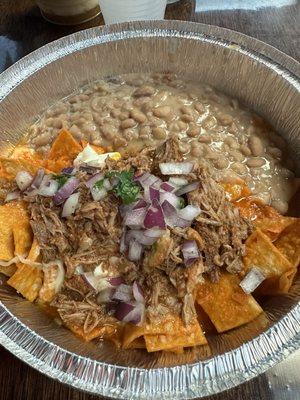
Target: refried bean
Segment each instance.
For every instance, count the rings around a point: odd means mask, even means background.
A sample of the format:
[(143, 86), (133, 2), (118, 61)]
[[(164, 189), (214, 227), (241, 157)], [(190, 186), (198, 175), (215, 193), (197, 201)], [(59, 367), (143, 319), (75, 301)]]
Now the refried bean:
[(30, 129), (30, 142), (33, 147), (41, 152), (47, 152), (61, 128), (68, 129), (77, 140), (85, 139), (91, 143), (119, 151), (133, 154), (148, 146), (157, 147), (169, 137), (176, 136), (181, 140), (181, 151), (186, 159), (197, 159), (210, 166), (215, 179), (221, 180), (240, 178), (246, 181), (254, 196), (285, 213), (288, 208), (288, 202), (296, 190), (298, 182), (293, 173), (290, 159), (288, 168), (284, 161), (287, 157), (286, 143), (262, 118), (240, 105), (238, 101), (227, 96), (204, 84), (179, 79), (175, 74), (129, 74), (104, 79), (84, 87), (48, 109)]

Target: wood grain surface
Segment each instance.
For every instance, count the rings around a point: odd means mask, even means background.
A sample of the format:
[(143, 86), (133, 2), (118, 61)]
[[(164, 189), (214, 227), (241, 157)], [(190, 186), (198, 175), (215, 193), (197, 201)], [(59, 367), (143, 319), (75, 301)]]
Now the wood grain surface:
[[(300, 57), (300, 3), (296, 0), (182, 0), (167, 7), (166, 18), (170, 19), (187, 20), (220, 26), (239, 31), (271, 44), (299, 61)], [(56, 26), (44, 21), (33, 0), (0, 0), (0, 72), (28, 53), (53, 40), (76, 31), (101, 24), (103, 20), (101, 16), (83, 25), (72, 27)], [(90, 400), (99, 398), (68, 387), (44, 376), (20, 361), (5, 350), (0, 347), (0, 400)], [(207, 400), (300, 400), (300, 352), (297, 352), (275, 368), (253, 380), (233, 389), (218, 395), (207, 398)]]

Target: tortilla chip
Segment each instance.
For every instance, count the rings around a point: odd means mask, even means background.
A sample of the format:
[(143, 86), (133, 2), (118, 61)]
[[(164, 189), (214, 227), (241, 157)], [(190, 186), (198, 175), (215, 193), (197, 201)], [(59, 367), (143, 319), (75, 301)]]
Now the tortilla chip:
[(245, 198), (234, 202), (234, 205), (239, 208), (241, 215), (247, 219), (254, 221), (259, 218), (262, 219), (262, 218), (277, 219), (282, 217), (274, 208), (265, 204), (261, 201), (257, 199), (249, 198)]
[(72, 165), (74, 160), (77, 156), (82, 150), (82, 146), (74, 139), (71, 133), (65, 130), (61, 130), (58, 136), (52, 145), (51, 149), (49, 153), (48, 158), (45, 163), (46, 167), (50, 170), (56, 172), (60, 172), (64, 168)]
[(4, 267), (6, 266), (0, 266), (0, 273), (2, 273), (7, 276), (10, 277), (17, 271), (17, 267), (16, 264), (11, 264), (11, 265)]
[(81, 339), (87, 342), (88, 342), (96, 338), (101, 338), (110, 339), (117, 336), (117, 328), (110, 325), (101, 326), (101, 327), (97, 326), (94, 328), (89, 332), (84, 332), (83, 326), (80, 326), (69, 323), (64, 323), (65, 326), (69, 329), (77, 336)]
[(254, 266), (260, 269), (267, 279), (261, 284), (257, 290), (257, 293), (266, 294), (276, 294), (289, 292), (288, 291), (291, 285), (295, 270), (293, 266), (275, 246), (271, 241), (264, 233), (257, 229), (249, 237), (246, 242), (246, 254), (243, 259), (246, 272)]
[(26, 146), (25, 146), (19, 145), (21, 146), (16, 146), (12, 154), (11, 153), (11, 158), (19, 160), (20, 159), (26, 161), (31, 164), (36, 166), (38, 168), (42, 168), (44, 163), (44, 161), (40, 155), (33, 149)]
[(276, 247), (286, 258), (292, 264), (294, 268), (298, 267), (300, 263), (300, 219), (296, 219), (295, 222), (286, 227), (281, 233), (279, 237), (274, 244)]
[(17, 255), (27, 255), (29, 252), (31, 248), (33, 240), (33, 234), (31, 229), (29, 217), (27, 220), (22, 223), (17, 224), (13, 227), (14, 247), (14, 254)]
[[(207, 344), (207, 341), (204, 335), (198, 322), (196, 321), (192, 324), (182, 327), (183, 323), (178, 321), (179, 325), (180, 325), (178, 329), (182, 334), (172, 335), (159, 334), (151, 335), (144, 335), (147, 351), (150, 352), (165, 350), (173, 351), (175, 349), (194, 346)], [(177, 330), (176, 326), (174, 326), (175, 331)]]
[(39, 167), (39, 165), (34, 164), (28, 160), (20, 158), (19, 159), (0, 157), (0, 177), (9, 180), (14, 180), (18, 172), (23, 171), (25, 170), (33, 175), (35, 174)]
[[(6, 282), (16, 290), (16, 291), (20, 293), (28, 300), (32, 302), (36, 299), (40, 290), (42, 286), (43, 276), (42, 270), (37, 267), (21, 263), (17, 265), (17, 270), (13, 276)], [(27, 259), (33, 261), (37, 261), (39, 257), (40, 252), (40, 248), (36, 240), (34, 240), (30, 251)]]
[(295, 219), (297, 218), (280, 216), (277, 218), (258, 218), (258, 219), (254, 221), (254, 226), (262, 231), (265, 235), (269, 237), (272, 242), (275, 241), (283, 230), (297, 220)]
[(81, 140), (80, 143), (81, 147), (82, 145), (82, 149), (83, 149), (89, 144), (92, 149), (96, 151), (98, 154), (102, 154), (106, 152), (106, 150), (102, 147), (91, 144), (87, 141), (86, 140)]
[(241, 182), (239, 181), (235, 183), (228, 183), (222, 182), (220, 183), (221, 185), (224, 189), (226, 193), (226, 196), (229, 201), (235, 201), (242, 198), (249, 196), (251, 193), (250, 189), (248, 187), (245, 182)]
[(219, 281), (214, 283), (207, 279), (206, 279), (204, 283), (199, 285), (197, 289), (196, 299), (197, 303), (201, 306), (216, 328), (219, 333), (224, 332), (245, 324), (256, 318), (263, 310), (251, 295), (245, 293), (239, 285), (240, 280), (237, 276), (226, 272), (221, 275)]
[[(31, 232), (31, 229), (29, 225), (29, 217), (24, 203), (16, 201), (13, 201), (0, 207), (0, 260), (8, 261), (14, 257), (14, 239), (13, 232), (14, 228), (16, 229), (20, 229), (20, 234), (26, 236), (23, 245), (28, 239), (28, 232)], [(23, 237), (21, 240), (23, 241)]]
[(143, 336), (137, 338), (130, 343), (129, 344), (127, 348), (128, 349), (145, 349), (146, 347), (146, 345), (145, 340)]
[(156, 351), (181, 347), (186, 347), (208, 343), (197, 320), (192, 324), (186, 327), (178, 316), (169, 314), (164, 318), (151, 324), (147, 324), (143, 326), (137, 326), (129, 324), (125, 326), (123, 338), (123, 348), (127, 349), (133, 347), (139, 338), (144, 337), (148, 351)]
[(14, 247), (13, 230), (11, 225), (8, 221), (7, 208), (4, 206), (0, 206), (0, 227), (1, 225), (0, 234), (0, 260), (7, 261), (11, 260), (14, 256)]

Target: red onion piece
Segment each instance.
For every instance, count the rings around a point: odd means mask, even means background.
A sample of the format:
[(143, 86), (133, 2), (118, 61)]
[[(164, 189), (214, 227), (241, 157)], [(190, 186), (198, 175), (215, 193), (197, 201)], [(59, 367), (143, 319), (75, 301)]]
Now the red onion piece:
[(79, 199), (79, 193), (73, 193), (73, 194), (69, 196), (69, 197), (64, 204), (62, 212), (62, 217), (67, 217), (73, 214), (75, 211), (78, 205)]
[(139, 228), (143, 226), (143, 224), (147, 210), (146, 208), (138, 208), (140, 209), (135, 209), (128, 212), (126, 214), (124, 218), (123, 223), (124, 225), (129, 226), (133, 228)]
[(132, 287), (128, 285), (124, 284), (120, 284), (116, 289), (112, 297), (112, 300), (116, 300), (125, 302), (129, 302), (131, 300), (132, 296)]
[(165, 191), (168, 192), (173, 192), (177, 189), (174, 186), (167, 182), (163, 182), (160, 186), (160, 189)]
[(162, 208), (158, 201), (156, 200), (157, 199), (153, 200), (152, 205), (148, 210), (145, 217), (144, 221), (144, 225), (146, 229), (150, 229), (155, 227), (163, 229), (165, 229), (165, 225), (166, 226), (163, 212)]
[(111, 190), (113, 188), (112, 184), (111, 184), (109, 179), (104, 179), (103, 183), (103, 187), (107, 190)]
[(93, 289), (96, 291), (98, 290), (97, 286), (99, 278), (96, 277), (93, 272), (86, 272), (82, 274), (82, 276), (91, 287)]
[(75, 169), (75, 168), (70, 166), (70, 167), (63, 168), (61, 171), (62, 174), (66, 174), (69, 175), (73, 174), (73, 173)]
[(114, 292), (114, 290), (110, 288), (108, 288), (103, 290), (98, 294), (97, 299), (97, 303), (99, 304), (103, 303), (107, 303), (111, 302), (112, 297)]
[(121, 302), (116, 306), (115, 317), (120, 321), (124, 321), (124, 319), (135, 307), (135, 305), (129, 302)]
[(159, 166), (160, 170), (163, 175), (184, 175), (188, 174), (193, 171), (194, 165), (192, 162), (170, 162), (166, 163), (160, 163)]
[(124, 253), (126, 252), (128, 247), (126, 243), (126, 229), (123, 229), (122, 235), (120, 241), (120, 253)]
[(136, 325), (140, 325), (143, 323), (145, 311), (145, 307), (144, 304), (140, 303), (136, 303), (138, 304), (135, 304), (134, 309), (124, 317), (123, 322), (127, 323), (131, 323)]
[(138, 282), (134, 281), (132, 289), (133, 291), (133, 295), (134, 299), (138, 302), (143, 303), (145, 302), (145, 300), (142, 289)]
[(58, 189), (59, 184), (58, 183), (57, 181), (53, 179), (49, 179), (50, 177), (49, 175), (45, 175), (40, 186), (38, 190), (38, 194), (45, 197), (50, 197), (54, 196)]
[(151, 238), (158, 238), (162, 236), (165, 232), (166, 231), (158, 228), (152, 228), (150, 229), (144, 230), (144, 235)]
[(199, 207), (191, 205), (188, 205), (182, 209), (178, 210), (178, 216), (183, 219), (189, 221), (191, 221), (197, 217), (201, 213), (201, 209)]
[(106, 197), (107, 193), (106, 189), (104, 188), (98, 188), (94, 185), (90, 190), (94, 201), (99, 201)]
[(90, 179), (85, 182), (85, 184), (88, 188), (92, 188), (97, 182), (102, 180), (104, 177), (105, 176), (101, 173), (95, 173), (97, 174), (93, 175)]
[(162, 207), (165, 219), (167, 225), (171, 227), (186, 227), (190, 226), (190, 221), (185, 220), (179, 217), (178, 214), (178, 210), (171, 204), (167, 201), (166, 200), (162, 203)]
[(133, 204), (121, 204), (119, 207), (119, 211), (122, 218), (124, 218), (127, 212), (131, 211), (133, 208)]
[(40, 186), (44, 177), (45, 173), (44, 169), (38, 169), (33, 180), (31, 184), (31, 187), (38, 189)]
[(160, 196), (160, 204), (161, 204), (165, 201), (169, 201), (167, 202), (171, 204), (176, 208), (178, 208), (180, 205), (180, 200), (181, 200), (178, 196), (173, 193), (167, 192), (162, 192)]
[(113, 286), (118, 286), (125, 283), (124, 279), (120, 276), (118, 277), (113, 277), (107, 278), (108, 282)]
[(149, 204), (143, 199), (138, 200), (136, 203), (134, 203), (133, 209), (146, 208)]
[(186, 185), (177, 190), (176, 193), (177, 196), (181, 196), (182, 195), (190, 192), (199, 188), (200, 184), (200, 182), (196, 182), (198, 181), (194, 182), (193, 182)]
[(249, 294), (253, 292), (266, 278), (264, 274), (262, 272), (258, 267), (252, 267), (247, 274), (239, 284), (245, 293)]
[(157, 238), (149, 237), (146, 236), (142, 230), (131, 230), (127, 232), (125, 242), (129, 244), (133, 239), (143, 245), (148, 246), (153, 244), (156, 242)]
[(80, 183), (78, 179), (74, 177), (70, 177), (66, 183), (59, 189), (55, 195), (54, 194), (53, 200), (56, 205), (62, 204), (77, 188), (79, 184)]
[(160, 194), (159, 190), (151, 186), (149, 188), (149, 195), (151, 202), (154, 200), (155, 200), (159, 201), (160, 195)]
[(19, 171), (17, 174), (15, 179), (18, 187), (22, 191), (26, 190), (31, 184), (33, 181), (33, 177), (26, 171)]
[(189, 183), (187, 179), (182, 177), (177, 177), (173, 176), (175, 177), (170, 177), (169, 179), (169, 183), (177, 188), (177, 189), (183, 186), (188, 184)]
[(132, 261), (139, 261), (141, 258), (143, 250), (143, 247), (140, 243), (135, 240), (131, 240), (129, 244), (129, 246), (128, 259)]
[(135, 181), (139, 182), (143, 187), (144, 189), (149, 187), (152, 186), (156, 188), (159, 188), (160, 184), (161, 184), (162, 180), (154, 175), (153, 175), (148, 172), (145, 173), (135, 178)]
[(182, 252), (184, 259), (185, 265), (188, 266), (195, 262), (195, 261), (199, 259), (200, 256), (197, 244), (195, 240), (188, 240), (190, 241), (185, 241), (182, 246)]
[(7, 202), (21, 198), (20, 197), (20, 192), (18, 191), (14, 191), (9, 193), (8, 193), (5, 199), (5, 202)]
[(136, 325), (138, 325), (142, 323), (144, 319), (145, 306), (143, 304), (139, 303), (136, 304), (127, 302), (129, 303), (119, 303), (116, 309), (115, 316), (117, 319), (123, 322), (128, 323), (132, 323)]

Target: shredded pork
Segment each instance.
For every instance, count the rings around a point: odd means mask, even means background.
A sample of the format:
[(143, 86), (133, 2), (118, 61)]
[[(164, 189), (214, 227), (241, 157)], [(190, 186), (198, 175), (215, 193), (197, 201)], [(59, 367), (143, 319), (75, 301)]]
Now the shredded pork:
[[(240, 215), (238, 210), (226, 198), (224, 189), (213, 180), (205, 169), (195, 165), (194, 172), (184, 177), (190, 180), (198, 180), (200, 184), (199, 188), (185, 196), (188, 203), (199, 207), (202, 211), (189, 228), (179, 228), (167, 229), (165, 234), (152, 246), (147, 248), (140, 262), (130, 262), (124, 254), (120, 254), (120, 243), (122, 232), (122, 220), (118, 209), (122, 203), (112, 191), (100, 201), (94, 201), (85, 183), (91, 175), (88, 167), (78, 173), (80, 198), (80, 204), (74, 215), (67, 218), (60, 218), (61, 207), (55, 206), (51, 198), (37, 196), (33, 199), (28, 198), (32, 229), (41, 249), (43, 263), (59, 259), (64, 263), (66, 279), (62, 288), (51, 303), (57, 310), (65, 325), (72, 324), (83, 327), (84, 332), (90, 332), (99, 325), (116, 321), (112, 315), (103, 304), (98, 304), (96, 295), (88, 283), (76, 271), (80, 268), (83, 272), (92, 271), (98, 266), (110, 276), (122, 276), (127, 285), (137, 281), (142, 286), (146, 301), (146, 317), (150, 322), (170, 312), (181, 316), (187, 324), (197, 315), (194, 306), (195, 287), (203, 280), (203, 274), (209, 275), (212, 280), (217, 281), (221, 269), (225, 269), (231, 273), (238, 273), (241, 269), (245, 247), (244, 243), (251, 231), (251, 225)], [(134, 157), (123, 157), (120, 161), (109, 160), (105, 167), (107, 171), (123, 171), (133, 169), (138, 172), (148, 172), (159, 174), (159, 162), (180, 162), (183, 158), (179, 150), (178, 140), (170, 139), (154, 152), (152, 149), (146, 149)], [(184, 265), (181, 248), (185, 240), (195, 240), (201, 257), (190, 266)]]

